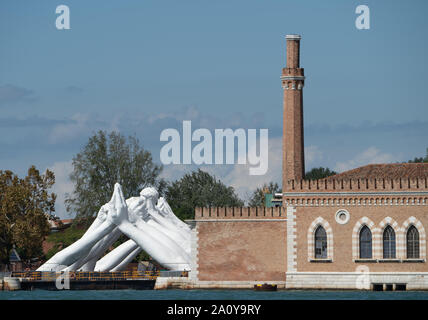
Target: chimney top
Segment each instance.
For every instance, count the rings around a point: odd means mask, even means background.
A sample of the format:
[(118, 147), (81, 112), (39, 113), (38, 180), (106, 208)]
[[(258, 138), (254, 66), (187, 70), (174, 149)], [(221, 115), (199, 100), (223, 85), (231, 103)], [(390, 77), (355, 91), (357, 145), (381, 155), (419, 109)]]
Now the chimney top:
[(301, 38), (301, 36), (297, 34), (289, 34), (287, 35), (286, 36), (286, 40), (300, 40)]

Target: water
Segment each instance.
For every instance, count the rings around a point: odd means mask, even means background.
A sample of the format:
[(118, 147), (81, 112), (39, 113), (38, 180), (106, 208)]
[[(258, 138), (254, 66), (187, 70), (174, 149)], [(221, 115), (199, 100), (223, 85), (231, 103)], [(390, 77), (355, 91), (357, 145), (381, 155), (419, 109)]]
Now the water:
[(319, 291), (297, 290), (270, 292), (258, 292), (251, 290), (89, 290), (67, 291), (68, 290), (59, 291), (33, 290), (35, 291), (0, 291), (0, 300), (193, 300), (247, 300), (251, 299), (260, 300), (321, 300), (325, 299), (342, 300), (418, 300), (428, 300), (428, 291), (423, 291), (384, 292), (366, 291)]

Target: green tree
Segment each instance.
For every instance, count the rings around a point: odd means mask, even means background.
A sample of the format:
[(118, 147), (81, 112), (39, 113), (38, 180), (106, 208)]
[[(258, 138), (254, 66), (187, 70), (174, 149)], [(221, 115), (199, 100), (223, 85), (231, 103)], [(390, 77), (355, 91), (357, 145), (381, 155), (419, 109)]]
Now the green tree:
[(268, 184), (264, 183), (262, 187), (258, 187), (252, 194), (249, 201), (248, 205), (251, 207), (264, 206), (265, 204), (265, 193), (269, 193), (273, 194), (281, 192), (281, 190), (277, 183), (271, 182)]
[(30, 259), (42, 256), (42, 244), (45, 236), (49, 234), (50, 228), (48, 222), (47, 217), (53, 214), (56, 197), (54, 193), (47, 193), (55, 181), (54, 173), (48, 170), (43, 175), (33, 166), (29, 168), (27, 176), (23, 179), (19, 178), (17, 175), (10, 171), (0, 171), (0, 259), (3, 264), (9, 264), (9, 256), (11, 250), (15, 245), (23, 261), (29, 262)]
[(314, 168), (307, 172), (306, 171), (305, 178), (307, 180), (315, 180), (322, 179), (336, 174), (338, 173), (328, 168), (318, 167), (320, 168)]
[(238, 206), (243, 206), (243, 201), (236, 195), (233, 187), (228, 187), (208, 173), (198, 169), (198, 170), (184, 176), (179, 180), (172, 183), (167, 187), (166, 194), (166, 199), (174, 212), (180, 219), (190, 219), (194, 218), (195, 207), (215, 207)]
[(426, 150), (426, 156), (424, 157), (415, 157), (414, 160), (409, 160), (408, 163), (428, 163), (428, 147)]
[(146, 151), (135, 137), (126, 138), (118, 132), (112, 132), (108, 134), (104, 131), (100, 131), (91, 137), (81, 152), (73, 158), (73, 171), (69, 177), (74, 184), (74, 192), (70, 195), (66, 195), (65, 203), (68, 212), (76, 212), (76, 221), (85, 220), (89, 223), (103, 205), (110, 200), (116, 182), (121, 183), (125, 198), (137, 196), (142, 189), (148, 186), (154, 186), (162, 193), (166, 185), (165, 181), (159, 178), (162, 167), (154, 163), (150, 152)]

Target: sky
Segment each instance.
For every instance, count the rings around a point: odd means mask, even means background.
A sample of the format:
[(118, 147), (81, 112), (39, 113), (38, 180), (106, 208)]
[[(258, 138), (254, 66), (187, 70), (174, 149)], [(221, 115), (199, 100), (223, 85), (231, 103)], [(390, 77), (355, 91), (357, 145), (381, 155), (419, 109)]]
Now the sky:
[[(12, 170), (23, 177), (31, 164), (42, 170), (49, 168), (55, 172), (57, 182), (52, 190), (58, 194), (56, 213), (63, 218), (68, 218), (63, 205), (65, 193), (72, 192), (73, 186), (68, 177), (72, 169), (71, 161), (96, 130), (118, 131), (125, 135), (135, 135), (158, 163), (163, 144), (159, 138), (163, 129), (174, 128), (181, 131), (183, 120), (192, 120), (192, 128), (223, 129), (230, 128), (269, 129), (269, 171), (263, 176), (250, 176), (247, 165), (202, 165), (203, 169), (215, 175), (225, 183), (233, 186), (243, 199), (247, 199), (254, 189), (264, 183), (281, 180), (282, 92), (280, 75), (286, 61), (285, 34), (301, 34), (301, 67), (305, 68), (304, 115), (306, 168), (325, 166), (340, 172), (371, 163), (399, 162), (423, 156), (428, 145), (428, 92), (426, 88), (428, 69), (428, 19), (428, 1), (368, 0), (337, 0), (265, 1), (245, 0), (119, 1), (107, 0), (79, 1), (66, 0), (46, 1), (2, 0), (0, 7), (0, 170)], [(165, 165), (161, 176), (172, 181), (195, 169), (196, 165)], [(370, 8), (370, 30), (360, 30), (355, 27), (356, 7), (365, 4)], [(63, 4), (70, 8), (70, 30), (56, 30), (56, 7)]]

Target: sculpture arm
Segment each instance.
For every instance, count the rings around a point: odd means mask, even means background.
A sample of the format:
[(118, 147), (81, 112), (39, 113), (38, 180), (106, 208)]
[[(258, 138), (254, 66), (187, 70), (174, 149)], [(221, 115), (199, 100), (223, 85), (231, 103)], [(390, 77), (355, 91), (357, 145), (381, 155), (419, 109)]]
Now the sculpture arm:
[(132, 251), (127, 257), (116, 266), (112, 269), (110, 271), (112, 272), (121, 271), (125, 269), (130, 262), (140, 253), (142, 249), (139, 247), (138, 247)]
[(121, 234), (120, 230), (116, 227), (114, 230), (105, 236), (100, 240), (92, 247), (87, 255), (83, 256), (76, 261), (71, 265), (62, 271), (73, 271), (81, 269), (81, 271), (93, 271), (96, 262), (103, 253), (119, 238)]
[(122, 232), (137, 243), (145, 251), (161, 264), (170, 269), (175, 270), (180, 270), (189, 269), (189, 263), (183, 256), (178, 253), (180, 250), (177, 251), (162, 243), (155, 237), (163, 234), (154, 231), (148, 226), (145, 228), (147, 231), (135, 227), (128, 219), (128, 209), (121, 188), (120, 184), (115, 184), (115, 190), (111, 200), (109, 203), (108, 210), (107, 220), (117, 225)]
[(115, 267), (120, 264), (120, 262), (136, 249), (139, 247), (133, 240), (128, 240), (107, 254), (98, 261), (95, 266), (94, 270), (102, 272), (105, 271), (109, 271)]
[(164, 266), (172, 270), (180, 270), (189, 269), (189, 265), (187, 261), (179, 254), (173, 250), (169, 247), (164, 245), (155, 239), (156, 238), (149, 235), (145, 232), (142, 232), (134, 226), (134, 225), (127, 221), (123, 221), (118, 227), (123, 233), (133, 240), (144, 250), (151, 256), (159, 263)]
[(84, 237), (78, 240), (66, 248), (62, 250), (56, 254), (38, 269), (36, 271), (55, 271), (63, 269), (65, 267), (70, 265), (83, 256), (88, 254), (92, 247), (103, 237), (114, 229), (115, 225), (107, 221), (105, 221), (96, 229), (91, 233)]

